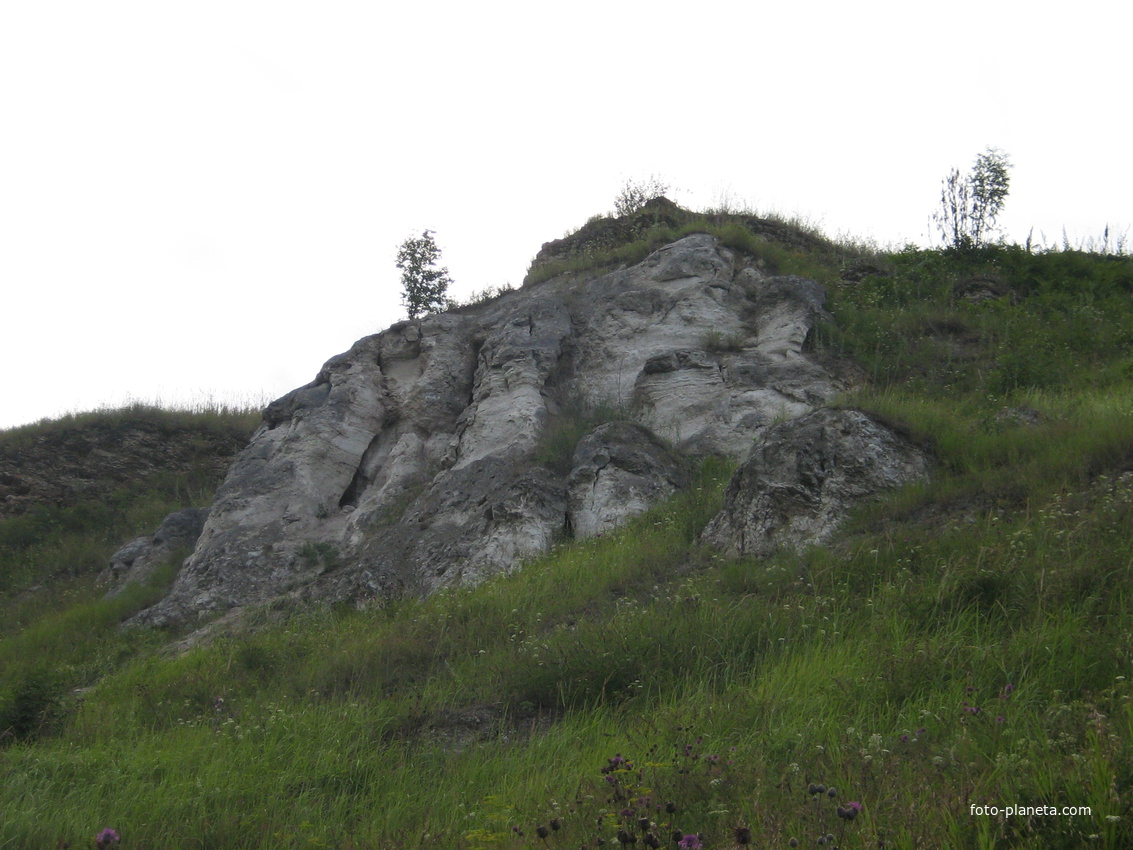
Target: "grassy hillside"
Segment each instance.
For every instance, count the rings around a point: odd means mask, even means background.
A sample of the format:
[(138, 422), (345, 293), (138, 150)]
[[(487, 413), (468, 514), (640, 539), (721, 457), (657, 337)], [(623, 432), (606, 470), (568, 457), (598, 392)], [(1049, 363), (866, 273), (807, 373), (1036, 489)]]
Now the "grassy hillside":
[[(778, 271), (807, 271), (830, 285), (833, 320), (815, 342), (830, 355), (855, 360), (863, 380), (841, 403), (865, 408), (920, 439), (936, 456), (934, 480), (859, 512), (834, 545), (759, 562), (725, 560), (695, 543), (718, 504), (730, 469), (706, 461), (693, 488), (609, 538), (567, 546), (516, 574), (478, 587), (386, 608), (297, 610), (280, 604), (257, 612), (253, 628), (180, 654), (162, 650), (169, 636), (118, 631), (116, 625), (152, 588), (110, 603), (80, 591), (4, 630), (0, 643), (0, 847), (91, 847), (102, 828), (118, 830), (123, 848), (668, 847), (1123, 847), (1133, 845), (1133, 612), (1133, 259), (1092, 254), (999, 248), (966, 254), (911, 250), (860, 258), (848, 247), (817, 252), (768, 244), (723, 221), (737, 250), (766, 252)], [(1088, 814), (1047, 813), (1045, 807), (1088, 807)]]

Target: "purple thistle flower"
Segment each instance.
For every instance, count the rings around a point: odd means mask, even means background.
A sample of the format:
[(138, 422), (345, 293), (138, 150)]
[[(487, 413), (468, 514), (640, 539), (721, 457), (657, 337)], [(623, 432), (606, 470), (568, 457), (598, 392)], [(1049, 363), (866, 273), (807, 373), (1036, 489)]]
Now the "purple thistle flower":
[(99, 834), (95, 836), (96, 847), (100, 850), (105, 850), (113, 844), (120, 842), (120, 835), (113, 829), (107, 828), (102, 830)]
[(701, 850), (702, 846), (703, 846), (698, 835), (692, 834), (686, 834), (676, 845), (683, 850)]

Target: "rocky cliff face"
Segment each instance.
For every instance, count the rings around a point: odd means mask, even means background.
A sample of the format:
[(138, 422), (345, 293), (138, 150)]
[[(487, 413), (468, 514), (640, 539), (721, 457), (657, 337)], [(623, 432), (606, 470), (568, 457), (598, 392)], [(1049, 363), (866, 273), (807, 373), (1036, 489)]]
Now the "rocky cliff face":
[[(757, 437), (771, 424), (801, 416), (822, 405), (840, 388), (836, 379), (808, 353), (810, 333), (824, 314), (824, 290), (811, 280), (766, 276), (708, 235), (691, 235), (657, 251), (634, 267), (588, 278), (562, 276), (504, 295), (492, 302), (397, 324), (329, 360), (313, 381), (269, 405), (261, 426), (221, 487), (196, 548), (167, 599), (139, 618), (150, 624), (185, 622), (286, 593), (335, 600), (418, 594), (508, 571), (562, 539), (603, 533), (684, 485), (687, 458), (712, 452), (744, 460)], [(618, 420), (597, 429), (576, 444), (556, 439), (567, 422)]]

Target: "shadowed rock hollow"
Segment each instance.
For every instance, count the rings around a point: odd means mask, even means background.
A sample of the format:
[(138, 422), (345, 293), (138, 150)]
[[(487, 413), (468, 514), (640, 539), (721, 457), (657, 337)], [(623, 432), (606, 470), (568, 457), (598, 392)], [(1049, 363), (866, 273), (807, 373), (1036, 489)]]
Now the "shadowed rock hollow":
[[(687, 458), (713, 453), (742, 460), (769, 424), (801, 416), (824, 404), (840, 387), (831, 374), (808, 354), (810, 333), (825, 313), (823, 287), (805, 278), (766, 276), (709, 235), (691, 235), (658, 250), (636, 266), (593, 276), (565, 275), (506, 294), (491, 302), (396, 324), (328, 361), (313, 381), (270, 404), (259, 429), (222, 484), (194, 552), (185, 563), (168, 598), (138, 617), (151, 625), (187, 621), (292, 592), (306, 599), (359, 600), (420, 594), (506, 572), (565, 538), (603, 533), (685, 485)], [(622, 424), (597, 428), (576, 445), (551, 440), (570, 419), (601, 422), (601, 411)]]

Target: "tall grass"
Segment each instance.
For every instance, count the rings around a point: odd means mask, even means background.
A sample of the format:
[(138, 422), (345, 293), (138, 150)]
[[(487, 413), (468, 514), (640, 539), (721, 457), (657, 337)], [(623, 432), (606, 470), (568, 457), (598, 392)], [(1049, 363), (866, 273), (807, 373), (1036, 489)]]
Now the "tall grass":
[(704, 233), (716, 236), (722, 244), (757, 262), (770, 274), (795, 274), (826, 282), (835, 280), (846, 261), (874, 255), (877, 249), (848, 241), (838, 242), (831, 241), (799, 221), (746, 214), (690, 213), (682, 224), (660, 224), (646, 228), (630, 240), (614, 245), (597, 245), (565, 257), (550, 259), (531, 266), (523, 285), (535, 284), (560, 275), (618, 269), (639, 263), (655, 250), (688, 235)]
[(121, 404), (107, 404), (92, 410), (73, 410), (33, 423), (0, 429), (0, 445), (23, 442), (29, 439), (92, 425), (136, 424), (140, 422), (147, 422), (169, 430), (180, 428), (229, 431), (234, 428), (251, 431), (258, 425), (262, 409), (270, 399), (253, 397), (235, 400), (223, 400), (209, 394), (204, 394), (172, 405), (157, 399), (140, 399), (131, 397)]

